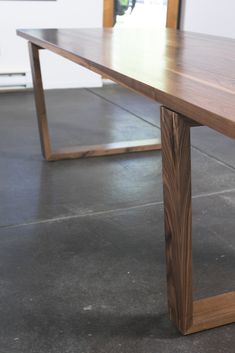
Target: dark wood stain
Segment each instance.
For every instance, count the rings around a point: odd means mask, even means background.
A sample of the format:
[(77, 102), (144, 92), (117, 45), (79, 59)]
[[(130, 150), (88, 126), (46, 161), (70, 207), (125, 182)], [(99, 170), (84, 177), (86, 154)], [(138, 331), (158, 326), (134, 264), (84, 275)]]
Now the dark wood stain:
[(39, 46), (50, 50), (93, 71), (103, 74), (117, 82), (158, 101), (169, 108), (202, 124), (210, 127), (230, 137), (235, 138), (235, 69), (234, 61), (235, 53), (235, 40), (166, 29), (160, 30), (153, 35), (152, 30), (110, 29), (32, 29), (16, 31), (19, 35)]
[(235, 322), (235, 292), (231, 292), (212, 297), (199, 300), (193, 300), (192, 283), (192, 207), (191, 184), (191, 167), (190, 144), (190, 128), (196, 126), (195, 123), (181, 115), (162, 106), (161, 111), (161, 126), (162, 148), (164, 203), (166, 248), (167, 280), (168, 305), (170, 317), (176, 324), (179, 330), (185, 335), (227, 324)]
[(170, 316), (176, 323), (179, 329), (184, 333), (192, 325), (193, 315), (192, 284), (192, 216), (191, 193), (191, 167), (190, 144), (190, 123), (184, 118), (175, 113), (163, 107), (161, 109), (161, 125), (162, 147), (163, 171), (164, 205), (165, 221), (166, 246), (167, 280), (168, 304)]

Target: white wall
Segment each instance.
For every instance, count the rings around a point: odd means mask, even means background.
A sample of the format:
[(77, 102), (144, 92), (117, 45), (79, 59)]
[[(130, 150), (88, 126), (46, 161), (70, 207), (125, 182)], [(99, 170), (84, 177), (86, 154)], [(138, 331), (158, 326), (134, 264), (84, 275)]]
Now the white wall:
[[(103, 4), (103, 0), (59, 0), (55, 1), (0, 1), (0, 72), (11, 72), (20, 70), (29, 71), (29, 63), (27, 47), (27, 41), (17, 36), (15, 32), (16, 28), (47, 28), (68, 27), (72, 28), (87, 27), (101, 27), (102, 23)], [(101, 86), (101, 80), (99, 76), (91, 72), (52, 53), (43, 50), (41, 54), (42, 60), (42, 69), (45, 88), (82, 87)]]
[(235, 0), (183, 0), (183, 7), (181, 25), (181, 29), (195, 32), (211, 34), (215, 35), (228, 37), (235, 38), (235, 22), (234, 18), (235, 10)]

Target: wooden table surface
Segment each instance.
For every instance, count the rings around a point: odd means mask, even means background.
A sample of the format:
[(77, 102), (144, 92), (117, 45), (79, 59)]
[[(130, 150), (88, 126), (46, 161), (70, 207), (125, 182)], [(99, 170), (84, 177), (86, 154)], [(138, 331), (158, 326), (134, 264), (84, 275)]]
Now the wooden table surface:
[[(195, 300), (193, 295), (192, 278), (192, 217), (190, 128), (199, 124), (208, 126), (235, 139), (235, 44), (234, 40), (171, 30), (156, 31), (139, 29), (104, 30), (100, 29), (39, 29), (37, 30), (21, 30), (17, 33), (29, 41), (29, 46), (39, 127), (44, 155), (49, 161), (88, 155), (103, 155), (108, 151), (113, 153), (113, 148), (100, 148), (93, 148), (83, 151), (51, 153), (50, 143), (40, 66), (39, 52), (41, 48), (46, 48), (94, 71), (106, 75), (112, 79), (163, 104), (161, 108), (161, 132), (166, 249), (167, 287), (168, 306), (170, 317), (183, 334), (189, 334), (214, 327), (235, 322), (235, 291), (212, 297)], [(133, 150), (138, 150), (142, 145), (138, 143)], [(115, 146), (116, 152), (120, 153), (120, 147)], [(155, 143), (154, 148), (158, 148)]]
[(26, 30), (18, 30), (17, 34), (45, 49), (46, 48), (88, 68), (92, 66), (93, 71), (111, 76), (113, 80), (124, 83), (128, 87), (142, 93), (176, 111), (202, 124), (210, 127), (228, 136), (235, 138), (235, 40), (167, 29), (155, 31), (146, 29), (31, 29)]

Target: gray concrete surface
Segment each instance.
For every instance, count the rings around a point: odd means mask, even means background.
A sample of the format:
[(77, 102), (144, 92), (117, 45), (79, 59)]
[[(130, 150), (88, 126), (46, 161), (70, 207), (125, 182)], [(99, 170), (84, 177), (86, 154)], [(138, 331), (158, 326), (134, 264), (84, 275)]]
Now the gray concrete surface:
[[(109, 157), (47, 163), (41, 157), (32, 92), (31, 93), (0, 94), (0, 331), (0, 353), (228, 353), (234, 353), (235, 341), (235, 326), (231, 325), (182, 338), (167, 317), (161, 170), (161, 152), (150, 152)], [(194, 294), (197, 298), (235, 289), (235, 239), (234, 235), (235, 217), (235, 142), (224, 137), (206, 128), (200, 127), (192, 130), (193, 214)], [(48, 91), (46, 96), (53, 145), (57, 147), (155, 137), (159, 135), (159, 105), (115, 85), (100, 89), (62, 90)]]

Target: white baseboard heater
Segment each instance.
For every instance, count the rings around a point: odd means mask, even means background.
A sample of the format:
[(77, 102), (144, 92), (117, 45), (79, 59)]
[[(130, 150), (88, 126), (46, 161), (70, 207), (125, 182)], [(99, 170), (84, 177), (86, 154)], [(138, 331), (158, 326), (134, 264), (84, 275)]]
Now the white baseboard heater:
[(32, 83), (31, 76), (30, 72), (7, 72), (1, 73), (0, 71), (0, 91), (3, 90), (10, 90), (23, 89), (27, 89), (32, 87)]

